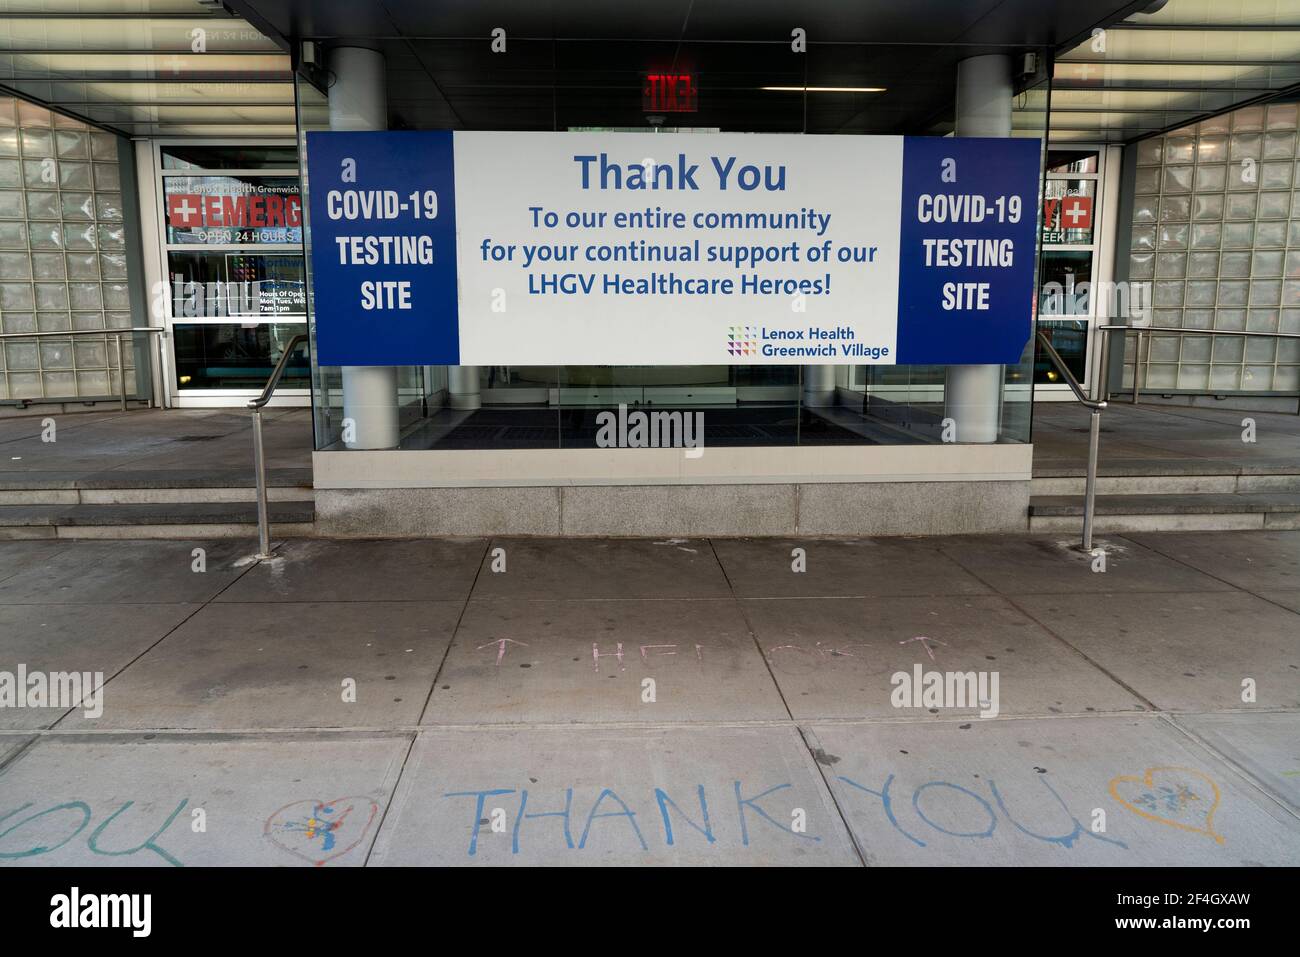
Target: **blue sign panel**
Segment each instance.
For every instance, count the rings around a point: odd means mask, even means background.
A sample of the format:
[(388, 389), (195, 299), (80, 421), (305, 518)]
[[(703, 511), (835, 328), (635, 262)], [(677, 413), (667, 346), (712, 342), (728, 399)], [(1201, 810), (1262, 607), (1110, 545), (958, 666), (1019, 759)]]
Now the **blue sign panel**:
[(449, 131), (365, 133), (308, 133), (310, 217), (317, 356), (321, 365), (389, 365), (456, 364), (459, 360), (456, 259), (456, 217), (453, 134)]
[(908, 137), (904, 140), (900, 248), (897, 357), (898, 364), (1016, 364), (1031, 335), (1040, 143), (1035, 139), (931, 138)]

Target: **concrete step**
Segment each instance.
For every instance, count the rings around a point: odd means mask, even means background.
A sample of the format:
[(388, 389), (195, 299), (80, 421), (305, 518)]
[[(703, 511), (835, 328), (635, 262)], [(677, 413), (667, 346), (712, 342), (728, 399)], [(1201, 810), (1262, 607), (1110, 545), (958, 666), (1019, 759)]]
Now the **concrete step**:
[[(1284, 472), (1224, 473), (1211, 472), (1201, 473), (1173, 472), (1165, 474), (1099, 474), (1097, 484), (1098, 494), (1113, 495), (1217, 494), (1287, 492), (1300, 492), (1300, 469)], [(1073, 471), (1067, 474), (1042, 474), (1036, 471), (1031, 481), (1031, 496), (1059, 496), (1082, 495), (1085, 489), (1086, 477)]]
[[(1098, 494), (1093, 528), (1099, 532), (1252, 529), (1268, 528), (1300, 529), (1300, 491), (1182, 494)], [(1082, 495), (1033, 495), (1030, 500), (1029, 521), (1031, 531), (1076, 531), (1082, 520), (1084, 505)]]
[[(255, 501), (254, 477), (251, 469), (191, 471), (166, 469), (145, 471), (109, 470), (94, 473), (29, 471), (0, 473), (0, 506), (37, 505), (72, 505), (250, 503)], [(312, 502), (314, 497), (311, 470), (306, 468), (268, 469), (268, 500), (284, 502)]]
[[(254, 503), (208, 502), (179, 503), (83, 504), (59, 505), (0, 505), (0, 539), (69, 538), (214, 538), (257, 536), (257, 511)], [(313, 534), (314, 506), (312, 502), (271, 502), (269, 516), (275, 534), (285, 536), (304, 536)]]

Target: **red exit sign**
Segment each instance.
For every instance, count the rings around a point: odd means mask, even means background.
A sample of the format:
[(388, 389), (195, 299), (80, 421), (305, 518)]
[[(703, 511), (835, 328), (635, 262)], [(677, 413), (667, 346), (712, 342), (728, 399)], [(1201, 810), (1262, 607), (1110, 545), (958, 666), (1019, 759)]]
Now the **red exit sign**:
[(649, 73), (644, 76), (642, 89), (643, 111), (649, 113), (671, 113), (696, 112), (698, 108), (697, 97), (697, 86), (693, 74), (675, 74)]

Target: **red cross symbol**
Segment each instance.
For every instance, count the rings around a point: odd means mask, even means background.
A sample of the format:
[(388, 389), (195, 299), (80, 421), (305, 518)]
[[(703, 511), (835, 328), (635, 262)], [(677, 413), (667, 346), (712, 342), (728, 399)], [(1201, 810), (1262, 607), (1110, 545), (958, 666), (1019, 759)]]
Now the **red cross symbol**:
[(1061, 201), (1061, 219), (1063, 228), (1072, 229), (1086, 229), (1092, 227), (1092, 200), (1090, 196), (1075, 195), (1064, 197)]
[(168, 196), (168, 218), (171, 225), (178, 227), (185, 227), (202, 225), (201, 212), (201, 204), (198, 196), (186, 194)]

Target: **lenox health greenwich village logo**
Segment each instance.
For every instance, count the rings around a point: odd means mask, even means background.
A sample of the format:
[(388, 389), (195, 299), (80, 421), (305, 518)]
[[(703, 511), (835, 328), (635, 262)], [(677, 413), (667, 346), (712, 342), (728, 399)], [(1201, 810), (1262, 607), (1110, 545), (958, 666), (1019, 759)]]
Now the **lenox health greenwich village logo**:
[(728, 355), (734, 359), (761, 357), (802, 358), (831, 357), (878, 360), (890, 356), (890, 347), (862, 343), (851, 326), (785, 328), (745, 325), (729, 325), (726, 332), (725, 347)]

